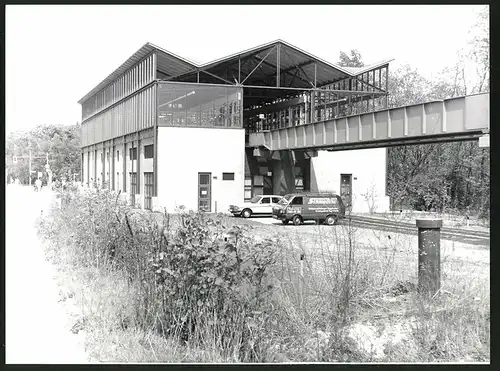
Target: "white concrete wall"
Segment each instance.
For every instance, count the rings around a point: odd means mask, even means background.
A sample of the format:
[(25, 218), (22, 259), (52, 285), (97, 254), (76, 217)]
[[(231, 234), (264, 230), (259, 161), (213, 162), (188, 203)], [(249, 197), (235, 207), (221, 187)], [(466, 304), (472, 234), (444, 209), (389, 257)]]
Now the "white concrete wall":
[[(382, 212), (389, 211), (389, 198), (386, 194), (386, 167), (387, 153), (386, 148), (375, 148), (333, 152), (319, 151), (317, 157), (311, 159), (311, 191), (334, 191), (340, 195), (340, 182), (341, 174), (352, 174), (352, 212), (369, 212), (372, 205), (375, 212)], [(367, 201), (363, 194), (369, 195)]]
[[(217, 212), (227, 212), (230, 204), (244, 202), (244, 184), (245, 138), (243, 129), (188, 128), (162, 127), (158, 129), (158, 206), (162, 211), (164, 206), (169, 212), (173, 212), (177, 206), (183, 205), (188, 209), (196, 211), (198, 207), (198, 172), (212, 172), (212, 212), (215, 212), (215, 204), (217, 200)], [(222, 180), (222, 172), (235, 172), (235, 177), (234, 181)]]

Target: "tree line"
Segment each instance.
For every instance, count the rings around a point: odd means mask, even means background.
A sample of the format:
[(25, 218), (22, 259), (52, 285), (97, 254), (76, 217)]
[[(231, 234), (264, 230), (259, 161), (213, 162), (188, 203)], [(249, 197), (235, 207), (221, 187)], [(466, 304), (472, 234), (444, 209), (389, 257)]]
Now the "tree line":
[[(490, 200), (490, 163), (489, 148), (479, 148), (477, 141), (444, 143), (415, 145), (392, 147), (388, 149), (388, 186), (387, 193), (391, 198), (392, 209), (408, 208), (425, 211), (447, 211), (454, 210), (489, 218)], [(469, 33), (469, 37), (464, 46), (458, 51), (455, 64), (441, 71), (435, 80), (430, 81), (409, 65), (405, 65), (389, 73), (389, 108), (489, 91), (489, 34), (488, 9), (484, 8), (477, 16), (476, 23)], [(364, 67), (360, 51), (352, 49), (349, 54), (341, 52), (339, 58), (339, 65), (349, 67)]]
[[(64, 178), (71, 181), (76, 173), (75, 179), (80, 181), (81, 159), (80, 144), (81, 128), (79, 123), (72, 125), (39, 125), (27, 132), (22, 131), (18, 131), (10, 133), (6, 141), (6, 150), (5, 152), (7, 167), (8, 178), (19, 179), (22, 184), (29, 184), (29, 162), (28, 157), (30, 148), (32, 153), (32, 160), (31, 167), (33, 172), (31, 176), (32, 185), (38, 176), (38, 172), (42, 172), (42, 180), (46, 181), (47, 174), (45, 171), (45, 166), (47, 162), (46, 156), (48, 153), (49, 163), (55, 180), (60, 180)], [(18, 158), (14, 162), (14, 156)]]

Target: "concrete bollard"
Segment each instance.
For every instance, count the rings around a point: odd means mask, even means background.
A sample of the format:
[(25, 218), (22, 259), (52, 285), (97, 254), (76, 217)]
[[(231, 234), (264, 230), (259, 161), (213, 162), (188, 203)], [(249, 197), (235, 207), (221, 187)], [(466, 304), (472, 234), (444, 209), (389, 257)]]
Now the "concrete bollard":
[(433, 296), (440, 288), (440, 229), (442, 226), (442, 219), (416, 219), (416, 225), (418, 228), (418, 245), (419, 251), (418, 264), (418, 291)]

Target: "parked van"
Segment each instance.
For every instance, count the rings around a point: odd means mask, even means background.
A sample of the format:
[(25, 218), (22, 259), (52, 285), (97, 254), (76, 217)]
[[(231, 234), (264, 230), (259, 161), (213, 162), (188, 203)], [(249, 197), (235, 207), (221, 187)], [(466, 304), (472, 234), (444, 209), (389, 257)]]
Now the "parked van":
[(338, 220), (345, 217), (345, 206), (340, 196), (333, 193), (297, 193), (285, 195), (284, 197), (273, 210), (273, 218), (281, 220), (283, 224), (288, 224), (291, 220), (295, 225), (299, 225), (308, 220), (314, 220), (320, 223), (324, 223), (328, 225), (332, 225), (337, 224)]

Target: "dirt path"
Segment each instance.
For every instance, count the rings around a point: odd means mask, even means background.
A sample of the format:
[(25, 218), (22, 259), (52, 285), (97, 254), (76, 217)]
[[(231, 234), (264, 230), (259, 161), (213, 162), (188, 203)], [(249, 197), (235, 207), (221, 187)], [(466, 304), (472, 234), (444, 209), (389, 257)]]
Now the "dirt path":
[(45, 258), (34, 224), (42, 209), (47, 209), (51, 199), (49, 193), (36, 193), (27, 187), (17, 186), (8, 186), (6, 192), (6, 363), (88, 363), (89, 359), (84, 350), (82, 335), (75, 335), (70, 331), (72, 324), (59, 299), (59, 290), (54, 279), (55, 269)]

